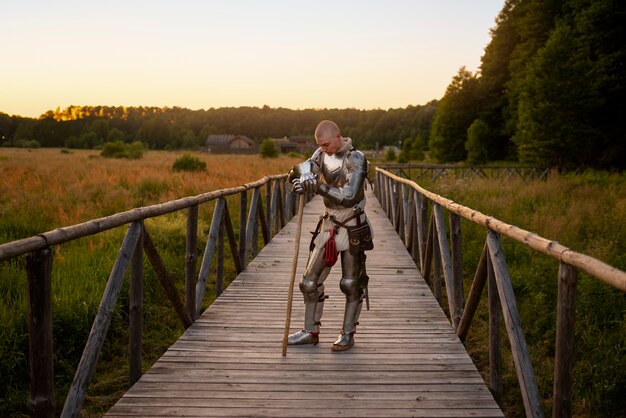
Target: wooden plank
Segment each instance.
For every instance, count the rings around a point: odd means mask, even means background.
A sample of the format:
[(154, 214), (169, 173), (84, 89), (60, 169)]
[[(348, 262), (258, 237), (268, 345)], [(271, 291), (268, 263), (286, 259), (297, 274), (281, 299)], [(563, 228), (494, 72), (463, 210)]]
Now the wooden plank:
[[(331, 347), (341, 328), (345, 298), (339, 287), (341, 268), (335, 265), (325, 283), (326, 300), (319, 345), (314, 346), (291, 346), (287, 357), (281, 355), (284, 320), (297, 220), (292, 219), (250, 263), (185, 333), (109, 412), (108, 416), (326, 416), (364, 417), (369, 416), (503, 416), (445, 315), (436, 302), (410, 255), (375, 199), (368, 193), (367, 213), (374, 231), (375, 249), (367, 254), (370, 279), (371, 311), (362, 311), (353, 349), (341, 353), (333, 352)], [(320, 197), (305, 206), (300, 247), (308, 249), (308, 241), (323, 208)], [(296, 291), (290, 333), (302, 328), (303, 308), (301, 295)], [(300, 251), (296, 275), (302, 275), (307, 259), (306, 251)]]
[(79, 417), (80, 410), (100, 352), (112, 318), (115, 304), (121, 288), (125, 273), (137, 243), (142, 233), (142, 226), (140, 222), (134, 222), (129, 227), (106, 285), (96, 317), (94, 321), (72, 383), (60, 417)]

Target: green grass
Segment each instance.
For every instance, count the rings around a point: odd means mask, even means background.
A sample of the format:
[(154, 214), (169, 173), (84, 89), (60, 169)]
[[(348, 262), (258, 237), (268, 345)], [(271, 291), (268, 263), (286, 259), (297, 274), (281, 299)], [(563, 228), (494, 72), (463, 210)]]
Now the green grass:
[[(102, 296), (106, 283), (127, 227), (121, 227), (100, 234), (53, 247), (52, 296), (56, 409), (60, 413)], [(4, 377), (0, 383), (0, 392), (4, 393), (0, 407), (0, 416), (14, 416), (24, 414), (27, 395), (28, 375), (27, 355), (28, 351), (26, 283), (26, 274), (22, 257), (0, 264), (0, 374)], [(105, 413), (129, 387), (128, 364), (128, 277), (119, 296), (111, 325), (93, 378), (86, 397), (82, 412), (83, 416), (99, 416)], [(185, 331), (148, 262), (144, 257), (144, 326), (143, 367), (146, 371), (174, 341)], [(186, 210), (146, 220), (145, 224), (178, 290), (180, 297), (184, 298)], [(199, 270), (214, 208), (214, 201), (201, 206), (199, 211), (197, 271)], [(215, 299), (215, 258), (202, 305), (203, 310)], [(229, 210), (237, 239), (238, 233), (239, 195), (227, 198)], [(236, 275), (228, 244), (225, 244), (225, 287)], [(14, 217), (12, 223), (27, 222)], [(260, 238), (259, 249), (264, 246)]]
[[(456, 180), (436, 182), (426, 188), (461, 204), (556, 241), (574, 250), (594, 257), (626, 272), (626, 175), (597, 172), (587, 172), (579, 175), (561, 176), (554, 174), (546, 181), (532, 181)], [(579, 271), (576, 307), (574, 394), (574, 411), (577, 416), (626, 416), (626, 402), (623, 393), (626, 383), (626, 294)], [(558, 261), (507, 238), (501, 239), (535, 373), (546, 416), (551, 415), (555, 340)], [(464, 220), (462, 224), (463, 242), (463, 267), (467, 296), (486, 236), (486, 229)], [(486, 301), (482, 301), (475, 318), (467, 342), (468, 351), (488, 382), (488, 335)], [(512, 359), (503, 328), (504, 356), (504, 408), (508, 418), (525, 416)]]

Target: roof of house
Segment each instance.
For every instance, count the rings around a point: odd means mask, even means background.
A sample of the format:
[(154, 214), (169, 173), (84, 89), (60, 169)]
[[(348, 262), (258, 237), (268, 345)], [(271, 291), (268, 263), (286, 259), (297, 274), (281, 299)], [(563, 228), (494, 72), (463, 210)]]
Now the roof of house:
[(251, 145), (255, 144), (251, 139), (244, 135), (221, 134), (219, 135), (209, 135), (206, 140), (206, 145), (219, 145), (226, 146), (236, 139), (243, 140)]

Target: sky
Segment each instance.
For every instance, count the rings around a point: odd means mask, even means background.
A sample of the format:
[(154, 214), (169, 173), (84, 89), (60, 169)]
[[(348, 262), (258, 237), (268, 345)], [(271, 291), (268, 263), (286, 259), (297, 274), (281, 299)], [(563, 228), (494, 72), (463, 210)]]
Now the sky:
[(326, 108), (387, 109), (423, 104), (442, 97), (448, 84), (462, 66), (476, 72), (504, 0), (284, 0), (127, 0), (123, 1), (59, 0), (51, 1), (3, 0), (0, 4), (0, 112), (36, 118), (48, 110), (75, 105), (185, 107), (193, 110), (223, 107), (256, 106), (284, 107), (293, 109)]

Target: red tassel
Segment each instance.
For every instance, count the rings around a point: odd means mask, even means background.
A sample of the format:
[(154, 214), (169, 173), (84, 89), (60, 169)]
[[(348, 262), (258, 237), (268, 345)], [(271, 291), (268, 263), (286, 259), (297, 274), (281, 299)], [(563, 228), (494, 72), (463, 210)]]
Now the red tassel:
[(325, 245), (325, 260), (326, 266), (331, 267), (335, 264), (338, 258), (338, 253), (336, 249), (336, 243), (334, 237), (334, 229), (330, 229), (330, 236), (328, 240)]

